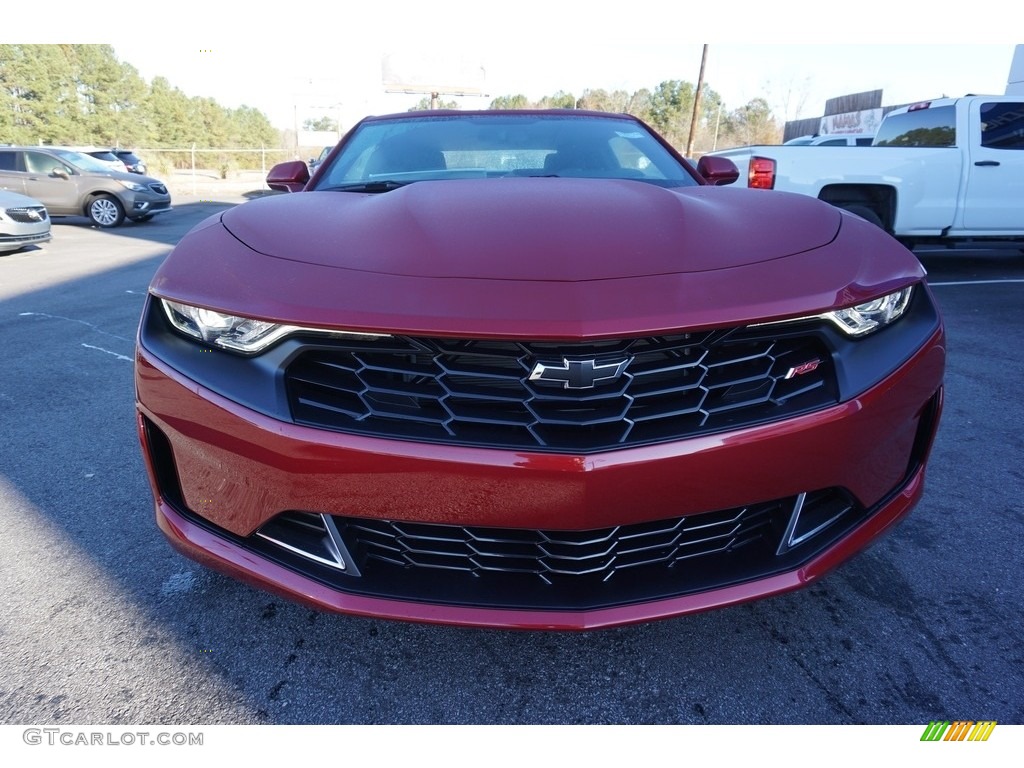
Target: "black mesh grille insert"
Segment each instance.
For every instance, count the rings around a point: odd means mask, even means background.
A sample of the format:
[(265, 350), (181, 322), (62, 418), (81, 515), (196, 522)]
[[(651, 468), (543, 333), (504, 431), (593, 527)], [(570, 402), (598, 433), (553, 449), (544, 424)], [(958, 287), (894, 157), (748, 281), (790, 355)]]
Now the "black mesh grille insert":
[(477, 446), (585, 452), (671, 440), (780, 419), (831, 405), (838, 400), (832, 361), (822, 340), (811, 334), (779, 335), (778, 328), (726, 330), (582, 343), (529, 342), (398, 337), (373, 341), (343, 341), (301, 353), (286, 369), (286, 383), (292, 417), (299, 424), (370, 435)]
[(685, 559), (738, 549), (760, 537), (775, 505), (765, 505), (693, 517), (588, 531), (550, 531), (461, 527), (372, 520), (347, 520), (340, 533), (361, 561), (378, 561), (398, 567), (459, 571), (478, 576), (487, 572), (531, 575), (545, 583), (576, 577), (592, 577), (605, 582), (633, 568), (656, 564), (670, 566)]
[(865, 513), (843, 490), (830, 489), (807, 494), (803, 513), (810, 516), (828, 514), (836, 519), (830, 527), (780, 555), (778, 547), (793, 513), (796, 497), (685, 517), (585, 531), (564, 531), (456, 526), (335, 516), (331, 519), (358, 575), (341, 572), (317, 563), (318, 550), (302, 558), (303, 539), (282, 538), (282, 530), (325, 530), (322, 516), (299, 512), (284, 513), (269, 524), (286, 550), (256, 535), (246, 540), (247, 546), (345, 592), (425, 602), (514, 608), (571, 609), (599, 608), (683, 595), (757, 579), (792, 568), (816, 554), (863, 519)]

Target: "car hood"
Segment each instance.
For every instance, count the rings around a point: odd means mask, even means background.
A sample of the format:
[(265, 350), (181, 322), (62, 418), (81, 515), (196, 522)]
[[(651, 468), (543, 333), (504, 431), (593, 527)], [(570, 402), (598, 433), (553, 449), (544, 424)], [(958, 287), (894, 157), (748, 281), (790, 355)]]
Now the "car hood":
[(301, 192), (249, 202), (209, 218), (191, 230), (158, 269), (150, 288), (156, 296), (233, 314), (293, 325), (415, 335), (571, 339), (650, 335), (673, 329), (727, 327), (811, 314), (872, 299), (923, 278), (921, 263), (887, 233), (859, 218), (812, 199), (780, 192), (710, 187), (671, 191), (635, 182), (598, 182), (567, 179), (420, 182), (388, 193)]
[(40, 201), (22, 194), (9, 191), (10, 190), (0, 189), (0, 208), (17, 207), (44, 207)]
[(723, 270), (781, 258), (823, 246), (835, 239), (842, 217), (837, 210), (807, 197), (755, 190), (702, 187), (667, 189), (648, 183), (624, 180), (506, 178), (417, 182), (386, 193), (371, 194), (335, 191), (313, 191), (250, 202), (226, 212), (221, 221), (232, 235), (253, 250), (280, 259), (358, 271), (414, 277), (573, 282)]

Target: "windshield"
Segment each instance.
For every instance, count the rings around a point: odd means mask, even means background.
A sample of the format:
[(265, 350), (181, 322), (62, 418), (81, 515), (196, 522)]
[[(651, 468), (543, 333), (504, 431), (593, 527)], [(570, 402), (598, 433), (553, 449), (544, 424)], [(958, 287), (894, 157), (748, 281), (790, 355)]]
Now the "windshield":
[(380, 191), (407, 182), (442, 179), (520, 177), (558, 177), (636, 179), (664, 186), (695, 186), (700, 183), (638, 122), (624, 118), (610, 117), (497, 113), (411, 117), (366, 122), (357, 129), (317, 182), (315, 189), (358, 189), (368, 185)]
[(53, 154), (57, 155), (64, 161), (82, 170), (91, 172), (110, 173), (112, 170), (111, 166), (83, 153), (67, 150), (53, 150)]

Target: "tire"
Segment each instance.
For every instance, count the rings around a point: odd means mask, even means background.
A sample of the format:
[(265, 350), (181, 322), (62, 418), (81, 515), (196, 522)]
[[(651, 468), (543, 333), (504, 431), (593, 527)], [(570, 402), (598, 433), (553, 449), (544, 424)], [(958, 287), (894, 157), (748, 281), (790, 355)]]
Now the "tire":
[(840, 205), (839, 207), (849, 212), (882, 229), (884, 229), (883, 223), (879, 215), (872, 209), (865, 205), (856, 204)]
[(95, 226), (102, 228), (113, 228), (122, 224), (125, 217), (124, 209), (120, 202), (113, 196), (104, 194), (96, 197), (89, 202), (86, 208), (86, 213)]

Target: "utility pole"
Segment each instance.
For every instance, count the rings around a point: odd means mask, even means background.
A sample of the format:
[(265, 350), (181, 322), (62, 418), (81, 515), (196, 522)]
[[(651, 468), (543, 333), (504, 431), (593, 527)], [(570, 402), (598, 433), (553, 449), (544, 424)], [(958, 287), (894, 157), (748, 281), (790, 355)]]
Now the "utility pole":
[(698, 121), (700, 102), (703, 88), (704, 74), (708, 48), (708, 44), (704, 44), (695, 95), (690, 129), (685, 154), (686, 157), (692, 157), (693, 148)]

